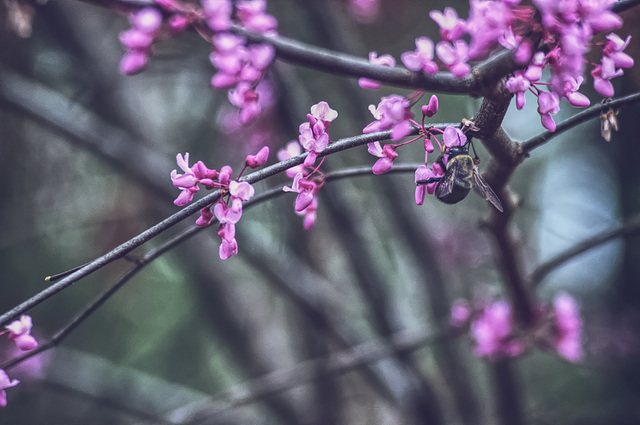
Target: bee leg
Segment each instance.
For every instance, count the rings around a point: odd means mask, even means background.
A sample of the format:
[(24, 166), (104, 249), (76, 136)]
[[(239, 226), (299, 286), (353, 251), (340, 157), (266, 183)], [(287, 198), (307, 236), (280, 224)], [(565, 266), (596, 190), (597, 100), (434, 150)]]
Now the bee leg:
[(442, 179), (442, 177), (434, 177), (427, 179), (419, 180), (415, 183), (418, 185), (422, 185), (436, 182), (440, 182)]

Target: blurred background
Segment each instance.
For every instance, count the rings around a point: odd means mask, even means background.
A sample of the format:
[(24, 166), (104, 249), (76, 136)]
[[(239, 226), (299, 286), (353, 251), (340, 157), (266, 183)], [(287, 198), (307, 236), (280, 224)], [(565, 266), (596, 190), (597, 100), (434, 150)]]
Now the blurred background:
[[(247, 210), (237, 228), (240, 255), (221, 262), (215, 225), (148, 265), (58, 346), (6, 372), (23, 383), (8, 390), (8, 406), (0, 411), (0, 423), (19, 425), (196, 423), (281, 424), (497, 424), (494, 388), (497, 367), (473, 356), (468, 337), (446, 338), (342, 374), (329, 375), (230, 409), (222, 402), (247, 381), (402, 331), (436, 331), (447, 319), (453, 299), (499, 296), (505, 292), (488, 235), (478, 225), (491, 206), (474, 194), (453, 207), (428, 198), (423, 206), (415, 206), (413, 172), (336, 180), (320, 191), (317, 224), (306, 233), (293, 209), (295, 195), (285, 194)], [(228, 163), (238, 173), (245, 158), (266, 144), (271, 148), (269, 164), (276, 162), (276, 152), (294, 139), (312, 104), (323, 100), (340, 113), (329, 129), (333, 140), (358, 134), (373, 119), (366, 107), (391, 93), (408, 94), (408, 90), (384, 87), (376, 93), (359, 89), (355, 80), (276, 62), (263, 87), (271, 95), (262, 118), (251, 125), (239, 126), (225, 91), (211, 89), (210, 46), (192, 31), (156, 45), (148, 70), (131, 78), (117, 73), (123, 51), (117, 36), (129, 26), (126, 14), (78, 1), (23, 3), (5, 0), (1, 7), (0, 67), (0, 309), (4, 312), (47, 287), (44, 277), (93, 260), (179, 210), (172, 202), (179, 193), (168, 178), (180, 151), (217, 169)], [(537, 352), (512, 362), (514, 391), (522, 400), (525, 424), (639, 424), (640, 418), (640, 239), (637, 234), (604, 244), (568, 262), (548, 276), (537, 289), (540, 300), (549, 300), (562, 289), (578, 300), (584, 320), (584, 362), (572, 365), (549, 353)], [(521, 245), (526, 272), (590, 237), (638, 218), (640, 211), (640, 148), (635, 124), (640, 110), (632, 105), (619, 113), (620, 130), (609, 143), (601, 139), (598, 120), (583, 124), (535, 151), (517, 170), (509, 185), (522, 202), (510, 229)], [(314, 45), (366, 57), (371, 50), (399, 57), (423, 34), (438, 39), (437, 29), (428, 11), (453, 6), (466, 19), (467, 2), (381, 1), (377, 17), (366, 20), (354, 14), (346, 1), (270, 1), (267, 10), (279, 20), (279, 34)], [(195, 215), (122, 259), (80, 281), (30, 311), (37, 339), (45, 341), (128, 270), (136, 258), (194, 224)], [(524, 111), (510, 110), (503, 126), (513, 139), (521, 142), (543, 131), (532, 96)], [(481, 100), (443, 94), (435, 122), (456, 122), (473, 116)], [(325, 172), (372, 165), (375, 159), (362, 147), (327, 158)], [(615, 82), (617, 96), (637, 91), (640, 78), (633, 68)], [(420, 144), (401, 149), (397, 163), (421, 163), (424, 154)], [(283, 174), (256, 185), (257, 192), (291, 183)], [(0, 363), (17, 355), (9, 340), (0, 340)], [(621, 37), (638, 27), (634, 9), (626, 14)], [(556, 122), (577, 112), (564, 104)], [(636, 36), (627, 52), (639, 59)], [(585, 92), (595, 104), (601, 100), (586, 86)], [(489, 155), (477, 144), (485, 165)]]

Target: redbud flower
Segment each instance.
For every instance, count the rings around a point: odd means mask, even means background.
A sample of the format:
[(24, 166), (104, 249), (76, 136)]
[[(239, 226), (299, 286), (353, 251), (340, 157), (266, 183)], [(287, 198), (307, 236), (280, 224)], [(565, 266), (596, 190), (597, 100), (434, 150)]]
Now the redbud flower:
[(218, 32), (228, 30), (231, 25), (231, 15), (233, 8), (232, 4), (230, 0), (202, 0), (203, 8), (207, 17), (207, 24), (212, 30)]
[(466, 30), (466, 22), (463, 20), (458, 18), (457, 12), (453, 9), (449, 7), (445, 7), (444, 13), (436, 10), (430, 11), (429, 16), (440, 26), (440, 34), (443, 41), (454, 41), (459, 39)]
[(145, 8), (141, 9), (131, 16), (131, 19), (130, 19), (132, 26), (140, 30), (147, 33), (151, 33), (155, 32), (159, 28), (162, 23), (162, 14), (156, 8), (150, 7)]
[(387, 144), (382, 148), (379, 141), (368, 144), (368, 152), (371, 154), (380, 158), (381, 159), (377, 160), (372, 169), (373, 174), (378, 175), (386, 173), (391, 170), (393, 165), (393, 161), (398, 155), (395, 150), (395, 146)]
[(4, 390), (7, 388), (13, 387), (19, 384), (19, 381), (15, 379), (11, 380), (3, 369), (0, 369), (0, 407), (5, 407), (7, 404), (6, 392)]
[(565, 293), (560, 293), (555, 297), (553, 306), (555, 335), (554, 342), (555, 348), (559, 355), (572, 362), (576, 362), (581, 359), (582, 355), (581, 344), (581, 335), (582, 323), (580, 318), (576, 301), (569, 295)]
[(449, 126), (445, 128), (442, 136), (443, 142), (447, 147), (460, 146), (464, 146), (467, 141), (467, 137), (458, 127)]
[(504, 357), (511, 357), (521, 354), (525, 348), (522, 343), (514, 339), (512, 335), (513, 329), (513, 321), (511, 311), (509, 304), (505, 301), (500, 300), (492, 303), (485, 307), (480, 316), (473, 321), (470, 328), (471, 333), (476, 343), (474, 351), (476, 355), (493, 359)]
[(266, 0), (246, 0), (237, 2), (237, 17), (243, 27), (249, 30), (263, 34), (274, 34), (277, 27), (277, 20), (272, 16), (266, 13)]
[(559, 110), (559, 99), (557, 94), (549, 92), (543, 91), (538, 95), (538, 113), (540, 114), (542, 123), (544, 127), (548, 130), (553, 132), (556, 128), (556, 124), (550, 114), (556, 114)]
[(401, 58), (404, 65), (411, 71), (421, 71), (429, 75), (435, 75), (438, 71), (438, 66), (434, 61), (434, 43), (429, 37), (420, 37), (415, 40), (416, 50), (402, 53)]
[(457, 78), (461, 78), (469, 74), (471, 69), (467, 62), (469, 58), (467, 45), (463, 40), (458, 40), (452, 43), (450, 42), (439, 42), (436, 47), (437, 54), (440, 59), (446, 66), (449, 71)]
[(36, 339), (30, 334), (32, 327), (32, 318), (28, 315), (22, 315), (19, 320), (14, 321), (5, 327), (10, 333), (9, 338), (14, 341), (19, 349), (25, 351), (32, 350), (38, 346)]
[[(426, 165), (422, 165), (416, 169), (415, 176), (415, 182), (436, 178), (444, 176), (444, 171), (439, 163), (434, 163), (430, 169)], [(433, 194), (439, 181), (436, 181), (431, 183), (418, 185), (416, 186), (415, 199), (417, 205), (422, 205), (426, 194)]]
[(509, 92), (516, 94), (516, 107), (520, 110), (524, 107), (525, 103), (525, 96), (526, 92), (531, 86), (530, 82), (524, 75), (522, 71), (516, 71), (513, 76), (508, 79), (505, 83), (505, 86)]
[(327, 147), (330, 142), (330, 138), (327, 132), (330, 122), (334, 120), (338, 115), (336, 111), (330, 108), (327, 102), (322, 101), (311, 107), (311, 114), (307, 114), (308, 121), (299, 126), (300, 135), (299, 140), (302, 147), (309, 152), (304, 161), (304, 166), (308, 167), (312, 167), (318, 155)]
[[(369, 52), (369, 62), (374, 65), (377, 65), (390, 67), (394, 67), (396, 63), (394, 58), (390, 55), (386, 54), (378, 57), (377, 52)], [(381, 83), (377, 81), (366, 78), (360, 78), (358, 81), (359, 86), (365, 89), (376, 90), (381, 87)]]
[(263, 146), (260, 150), (256, 155), (248, 155), (245, 162), (248, 167), (252, 168), (256, 168), (265, 164), (268, 158), (269, 152), (268, 146)]
[(429, 105), (423, 105), (421, 108), (423, 115), (427, 117), (431, 117), (435, 115), (437, 113), (439, 104), (438, 103), (438, 99), (436, 95), (432, 95), (428, 104)]
[(368, 125), (362, 130), (366, 134), (380, 131), (392, 129), (392, 140), (399, 140), (408, 135), (412, 129), (412, 125), (411, 120), (414, 116), (410, 109), (410, 104), (408, 100), (398, 95), (391, 95), (387, 97), (382, 97), (380, 102), (377, 108), (373, 105), (368, 106), (370, 111), (376, 120)]

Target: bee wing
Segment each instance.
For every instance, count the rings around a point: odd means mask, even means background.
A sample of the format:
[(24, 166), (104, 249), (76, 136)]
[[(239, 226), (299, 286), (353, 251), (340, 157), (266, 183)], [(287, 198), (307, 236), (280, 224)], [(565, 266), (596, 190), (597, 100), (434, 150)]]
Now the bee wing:
[(445, 174), (441, 179), (435, 190), (435, 194), (437, 198), (443, 197), (452, 193), (454, 187), (456, 171), (456, 164), (454, 163), (446, 170)]
[(503, 208), (501, 203), (498, 197), (485, 180), (481, 176), (475, 167), (473, 173), (474, 190), (482, 197), (490, 202), (497, 209), (501, 212), (503, 212)]

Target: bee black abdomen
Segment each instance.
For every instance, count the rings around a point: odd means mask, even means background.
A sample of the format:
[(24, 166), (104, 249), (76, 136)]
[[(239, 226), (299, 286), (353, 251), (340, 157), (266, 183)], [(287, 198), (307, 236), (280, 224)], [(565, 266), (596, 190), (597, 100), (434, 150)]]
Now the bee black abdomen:
[(443, 202), (449, 204), (454, 204), (459, 202), (467, 196), (470, 192), (470, 188), (466, 188), (461, 186), (455, 185), (450, 193), (445, 195), (439, 196), (438, 199)]

